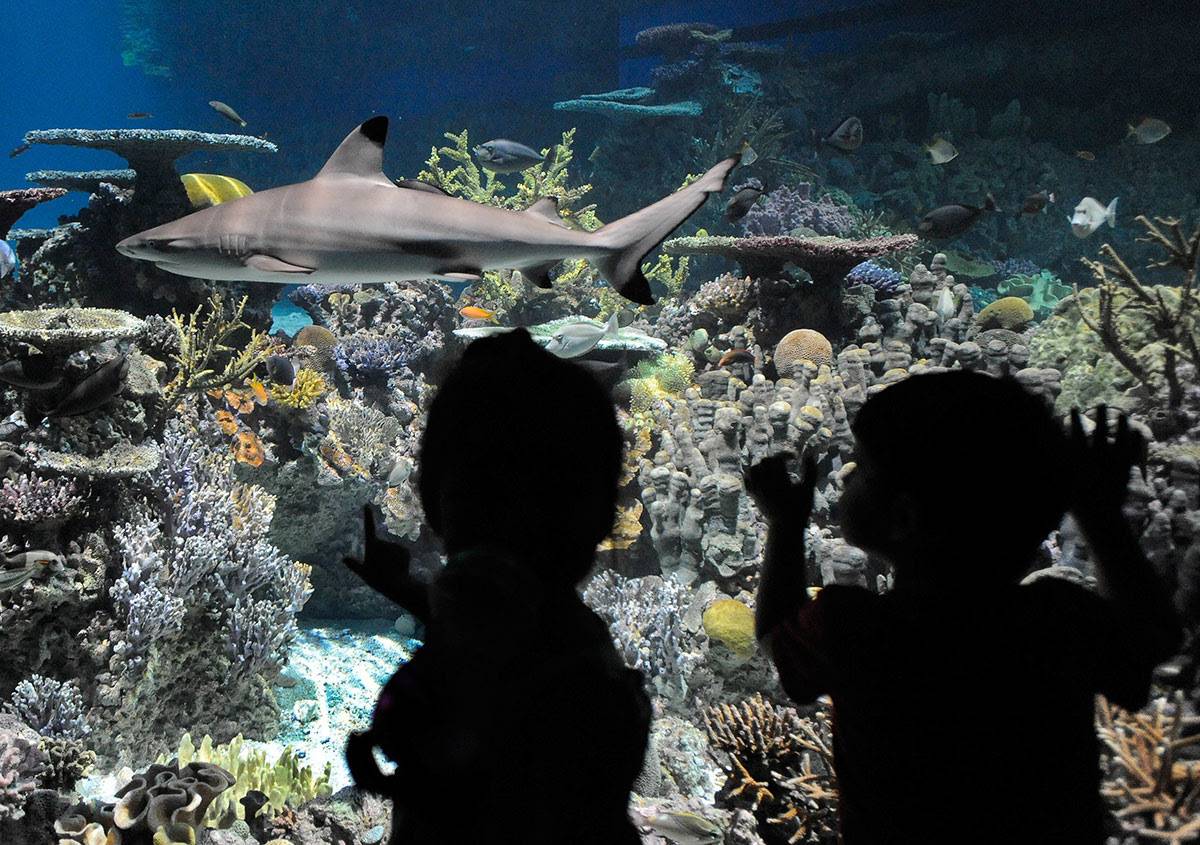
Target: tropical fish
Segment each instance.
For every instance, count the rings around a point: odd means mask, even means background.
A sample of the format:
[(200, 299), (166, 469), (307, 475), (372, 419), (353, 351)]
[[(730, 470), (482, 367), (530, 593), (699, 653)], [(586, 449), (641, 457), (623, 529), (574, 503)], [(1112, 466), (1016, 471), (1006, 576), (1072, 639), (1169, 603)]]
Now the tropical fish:
[(676, 845), (717, 845), (724, 841), (724, 831), (720, 826), (698, 814), (684, 811), (669, 811), (664, 813), (655, 814), (644, 818), (642, 824)]
[(1096, 158), (1095, 154), (1087, 150), (1077, 150), (1074, 154), (1076, 157), (1086, 161), (1095, 161)]
[(857, 116), (850, 116), (843, 120), (829, 132), (820, 138), (821, 142), (844, 152), (852, 152), (858, 149), (863, 144), (863, 123)]
[(496, 173), (509, 173), (522, 171), (540, 163), (546, 159), (544, 155), (523, 144), (506, 139), (492, 139), (473, 148), (473, 153), (483, 167)]
[(717, 363), (718, 368), (737, 363), (752, 363), (756, 360), (754, 354), (748, 350), (744, 349), (731, 349), (723, 353)]
[(618, 316), (614, 311), (605, 326), (599, 327), (589, 320), (569, 324), (560, 328), (551, 338), (545, 349), (555, 355), (562, 358), (575, 358), (583, 355), (592, 350), (604, 337), (616, 335), (619, 330)]
[(985, 211), (994, 212), (1000, 211), (991, 194), (987, 194), (982, 208), (963, 204), (950, 204), (934, 209), (924, 216), (918, 226), (918, 231), (926, 237), (943, 239), (955, 237), (967, 231)]
[(542, 287), (550, 287), (550, 271), (564, 258), (589, 258), (615, 290), (638, 304), (653, 304), (649, 282), (639, 268), (646, 255), (705, 202), (709, 194), (723, 191), (728, 174), (740, 161), (734, 154), (674, 194), (590, 233), (564, 227), (554, 197), (542, 197), (525, 211), (517, 212), (424, 191), (398, 188), (381, 171), (388, 118), (375, 116), (350, 133), (313, 180), (258, 192), (205, 209), (123, 239), (115, 248), (125, 256), (152, 262), (174, 274), (212, 280), (339, 285), (384, 282), (435, 277), (453, 281), (478, 281), (486, 269), (516, 269)]
[(269, 395), (263, 383), (255, 378), (250, 378), (246, 383), (247, 388), (250, 395), (257, 404), (262, 405), (266, 405), (269, 401)]
[(1037, 214), (1043, 212), (1048, 204), (1056, 203), (1056, 197), (1055, 193), (1042, 190), (1027, 196), (1016, 214), (1017, 218), (1024, 214)]
[(48, 551), (36, 550), (23, 552), (3, 559), (3, 567), (0, 567), (0, 591), (10, 591), (19, 587), (28, 581), (41, 570), (54, 564), (65, 565), (62, 556)]
[(415, 179), (400, 179), (394, 181), (397, 187), (416, 190), (421, 190), (446, 196), (450, 196), (444, 190), (430, 183)]
[(267, 357), (265, 362), (270, 380), (275, 384), (290, 385), (295, 382), (295, 368), (290, 358), (280, 354), (274, 354)]
[(765, 193), (762, 183), (756, 179), (752, 179), (735, 193), (726, 204), (724, 211), (724, 216), (727, 222), (734, 222), (746, 216), (757, 200)]
[(80, 382), (52, 409), (45, 414), (49, 417), (79, 416), (99, 408), (113, 399), (123, 390), (129, 367), (129, 361), (125, 355), (121, 354), (108, 361)]
[(1087, 238), (1107, 222), (1111, 229), (1117, 224), (1115, 215), (1118, 202), (1118, 198), (1114, 198), (1106, 207), (1097, 200), (1090, 196), (1082, 199), (1075, 208), (1072, 216), (1068, 218), (1073, 234), (1079, 238)]
[(55, 388), (61, 385), (63, 378), (61, 370), (57, 367), (53, 358), (47, 355), (32, 355), (27, 357), (10, 360), (0, 365), (0, 380), (8, 384), (28, 390), (46, 390)]
[(30, 149), (30, 144), (24, 142), (13, 148), (9, 153), (9, 157), (14, 158), (20, 155)]
[(950, 142), (940, 137), (935, 137), (933, 141), (923, 147), (928, 154), (932, 164), (937, 165), (945, 164), (951, 161), (958, 156), (958, 152), (955, 146)]
[(0, 239), (0, 280), (6, 278), (15, 271), (18, 265), (18, 261), (14, 251), (7, 241)]
[(459, 315), (467, 319), (478, 320), (490, 320), (495, 321), (496, 316), (496, 312), (491, 310), (472, 305), (463, 307), (459, 311)]
[(134, 120), (139, 120), (152, 118), (153, 114), (146, 112), (132, 112), (127, 115), (127, 119)]
[(414, 464), (411, 458), (403, 456), (395, 461), (387, 477), (387, 485), (390, 487), (398, 487), (405, 483), (411, 476), (415, 468)]
[(181, 176), (190, 203), (193, 208), (204, 208), (254, 193), (245, 183), (235, 178), (218, 174), (186, 173)]
[(1146, 117), (1136, 126), (1128, 125), (1127, 137), (1132, 136), (1136, 143), (1145, 145), (1155, 143), (1163, 139), (1172, 132), (1171, 127), (1163, 121), (1155, 118)]
[(229, 120), (240, 125), (241, 127), (245, 127), (247, 123), (232, 107), (222, 101), (212, 100), (208, 104), (218, 113)]
[(261, 442), (255, 433), (251, 431), (240, 431), (234, 438), (231, 445), (234, 456), (238, 462), (257, 468), (263, 464), (265, 457)]

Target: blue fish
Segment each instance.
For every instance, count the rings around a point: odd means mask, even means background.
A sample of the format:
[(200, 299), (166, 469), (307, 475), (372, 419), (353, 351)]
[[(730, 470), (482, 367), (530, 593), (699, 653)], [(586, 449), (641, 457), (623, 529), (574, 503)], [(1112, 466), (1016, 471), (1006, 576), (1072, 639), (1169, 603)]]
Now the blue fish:
[(0, 239), (0, 280), (4, 279), (11, 275), (18, 266), (18, 261), (14, 251), (6, 241)]

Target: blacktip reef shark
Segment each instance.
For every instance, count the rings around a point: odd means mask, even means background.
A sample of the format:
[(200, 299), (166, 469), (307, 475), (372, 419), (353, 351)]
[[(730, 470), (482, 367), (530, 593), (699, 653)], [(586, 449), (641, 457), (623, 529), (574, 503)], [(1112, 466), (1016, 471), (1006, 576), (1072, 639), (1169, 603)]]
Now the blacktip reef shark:
[(377, 115), (352, 131), (312, 180), (262, 191), (206, 208), (122, 240), (115, 246), (124, 256), (149, 261), (174, 274), (212, 280), (333, 285), (435, 278), (452, 281), (478, 281), (485, 270), (515, 269), (541, 287), (550, 287), (550, 270), (564, 258), (588, 258), (615, 289), (633, 302), (652, 304), (650, 285), (640, 269), (643, 258), (704, 203), (709, 194), (723, 191), (727, 175), (739, 162), (741, 154), (726, 158), (683, 189), (591, 233), (569, 229), (558, 216), (556, 199), (544, 196), (524, 211), (506, 210), (449, 196), (428, 185), (420, 189), (395, 185), (381, 170), (389, 119)]

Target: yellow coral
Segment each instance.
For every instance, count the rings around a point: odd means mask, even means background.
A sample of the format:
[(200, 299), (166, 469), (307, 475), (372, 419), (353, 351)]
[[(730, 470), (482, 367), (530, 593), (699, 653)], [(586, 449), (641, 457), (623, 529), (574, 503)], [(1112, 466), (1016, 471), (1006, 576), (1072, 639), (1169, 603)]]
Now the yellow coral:
[(755, 648), (754, 625), (754, 613), (748, 606), (736, 599), (724, 598), (715, 602), (704, 611), (702, 621), (706, 632), (711, 639), (721, 643), (741, 657), (748, 658), (753, 654)]
[(775, 347), (774, 358), (777, 371), (782, 375), (790, 375), (797, 364), (804, 359), (818, 365), (833, 365), (833, 352), (831, 342), (820, 332), (810, 329), (797, 329), (784, 336)]
[(981, 310), (976, 316), (976, 322), (987, 328), (1000, 328), (1017, 331), (1023, 328), (1034, 319), (1035, 315), (1029, 303), (1020, 297), (1011, 296), (1001, 298), (993, 302)]
[(271, 396), (277, 403), (286, 407), (297, 409), (309, 409), (329, 392), (329, 385), (320, 374), (310, 368), (303, 368), (296, 373), (295, 379), (292, 385), (285, 385), (275, 384), (271, 386)]
[(643, 503), (638, 499), (634, 499), (630, 504), (618, 506), (614, 525), (608, 537), (603, 540), (598, 548), (603, 551), (628, 549), (635, 543), (642, 530), (641, 518), (643, 511)]

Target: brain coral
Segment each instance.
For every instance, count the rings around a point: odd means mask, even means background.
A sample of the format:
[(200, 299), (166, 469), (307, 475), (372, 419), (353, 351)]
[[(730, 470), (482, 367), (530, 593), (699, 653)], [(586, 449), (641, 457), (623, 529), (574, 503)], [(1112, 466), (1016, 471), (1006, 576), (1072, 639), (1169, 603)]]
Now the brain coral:
[(740, 656), (747, 657), (752, 655), (755, 645), (753, 611), (743, 603), (733, 598), (724, 598), (715, 602), (704, 611), (702, 621), (706, 632), (711, 639), (721, 643)]
[(802, 360), (808, 360), (818, 365), (833, 365), (833, 352), (831, 343), (823, 334), (811, 329), (798, 329), (790, 332), (781, 339), (775, 348), (774, 357), (776, 368), (781, 375), (786, 374), (790, 375), (796, 365)]
[(1035, 315), (1029, 303), (1020, 297), (1010, 296), (999, 299), (982, 309), (976, 316), (977, 323), (985, 328), (1001, 328), (1018, 331), (1033, 321)]

